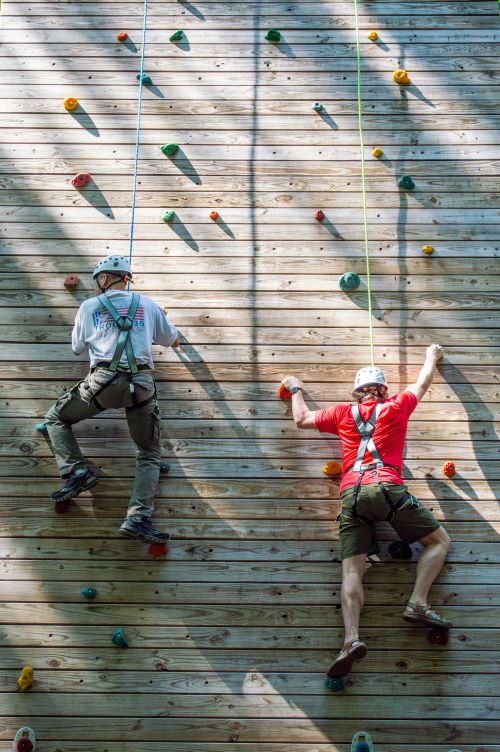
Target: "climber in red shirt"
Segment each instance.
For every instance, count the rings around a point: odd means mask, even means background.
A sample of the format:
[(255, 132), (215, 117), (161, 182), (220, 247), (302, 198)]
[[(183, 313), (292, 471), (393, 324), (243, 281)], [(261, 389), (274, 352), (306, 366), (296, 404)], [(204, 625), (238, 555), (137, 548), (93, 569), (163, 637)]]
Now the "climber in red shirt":
[(417, 565), (417, 573), (413, 592), (403, 614), (404, 620), (449, 630), (451, 623), (428, 606), (427, 598), (430, 588), (443, 566), (450, 543), (449, 536), (430, 512), (422, 507), (418, 501), (408, 490), (401, 477), (404, 444), (409, 417), (431, 384), (437, 363), (442, 356), (442, 348), (435, 343), (427, 348), (425, 362), (415, 383), (394, 397), (388, 397), (388, 385), (381, 370), (373, 367), (361, 369), (356, 376), (353, 394), (355, 404), (342, 404), (315, 411), (308, 409), (302, 394), (303, 386), (298, 378), (286, 376), (281, 383), (292, 393), (293, 417), (298, 428), (313, 429), (338, 435), (341, 443), (343, 456), (342, 477), (340, 488), (341, 507), (339, 540), (342, 562), (342, 606), (345, 629), (344, 645), (328, 672), (329, 677), (340, 677), (348, 674), (353, 663), (367, 655), (367, 645), (359, 639), (359, 620), (364, 601), (363, 578), (367, 556), (378, 552), (373, 530), (374, 522), (385, 520), (391, 524), (401, 539), (408, 544), (418, 541), (424, 548)]

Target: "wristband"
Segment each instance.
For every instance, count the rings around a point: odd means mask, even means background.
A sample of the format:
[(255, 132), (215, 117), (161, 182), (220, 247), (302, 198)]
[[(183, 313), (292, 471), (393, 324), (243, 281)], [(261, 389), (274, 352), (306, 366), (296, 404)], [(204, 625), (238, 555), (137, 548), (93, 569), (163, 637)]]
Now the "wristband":
[(299, 386), (294, 386), (289, 390), (291, 395), (293, 396), (295, 394), (299, 391), (303, 391), (303, 388)]

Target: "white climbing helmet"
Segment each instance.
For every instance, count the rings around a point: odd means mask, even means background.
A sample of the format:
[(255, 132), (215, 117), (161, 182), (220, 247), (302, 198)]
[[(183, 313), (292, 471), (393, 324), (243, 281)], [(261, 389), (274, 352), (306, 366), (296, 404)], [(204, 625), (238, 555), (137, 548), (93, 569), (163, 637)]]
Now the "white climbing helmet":
[(132, 272), (130, 263), (128, 259), (122, 256), (114, 255), (109, 255), (98, 262), (94, 268), (93, 279), (94, 279), (101, 273), (127, 273), (132, 279)]
[(356, 375), (354, 385), (354, 389), (357, 390), (365, 386), (373, 384), (379, 384), (387, 387), (388, 385), (383, 372), (379, 368), (373, 367), (366, 367), (359, 370)]

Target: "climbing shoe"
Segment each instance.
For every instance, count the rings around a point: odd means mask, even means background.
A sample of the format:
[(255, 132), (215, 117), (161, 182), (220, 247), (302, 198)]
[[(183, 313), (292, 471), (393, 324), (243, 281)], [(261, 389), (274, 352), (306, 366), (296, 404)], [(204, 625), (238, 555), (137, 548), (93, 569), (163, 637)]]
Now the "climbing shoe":
[(327, 674), (330, 678), (337, 677), (343, 677), (348, 675), (354, 662), (358, 661), (365, 657), (367, 653), (367, 646), (357, 638), (343, 647), (330, 667), (327, 672)]
[(92, 471), (86, 468), (80, 468), (69, 475), (66, 479), (64, 484), (61, 489), (51, 494), (52, 501), (56, 503), (70, 500), (79, 495), (79, 494), (95, 485), (99, 479)]
[(169, 540), (169, 534), (160, 532), (159, 530), (155, 529), (151, 522), (150, 518), (142, 515), (131, 515), (126, 518), (120, 527), (121, 534), (127, 537), (140, 539), (152, 543), (161, 543)]
[(431, 627), (439, 627), (442, 629), (450, 629), (452, 626), (452, 622), (446, 619), (437, 613), (428, 605), (418, 605), (410, 601), (409, 601), (403, 614), (405, 621), (412, 623), (419, 623)]

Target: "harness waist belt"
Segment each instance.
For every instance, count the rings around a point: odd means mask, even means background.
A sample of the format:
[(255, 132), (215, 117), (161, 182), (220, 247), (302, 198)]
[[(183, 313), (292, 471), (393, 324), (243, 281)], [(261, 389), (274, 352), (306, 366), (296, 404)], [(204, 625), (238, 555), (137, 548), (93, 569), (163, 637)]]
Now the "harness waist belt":
[[(91, 369), (94, 370), (99, 367), (105, 368), (109, 368), (112, 362), (99, 362)], [(148, 364), (137, 364), (137, 370), (141, 371), (146, 370), (152, 370)], [(128, 372), (132, 370), (127, 366), (119, 365), (116, 369), (124, 372)]]

